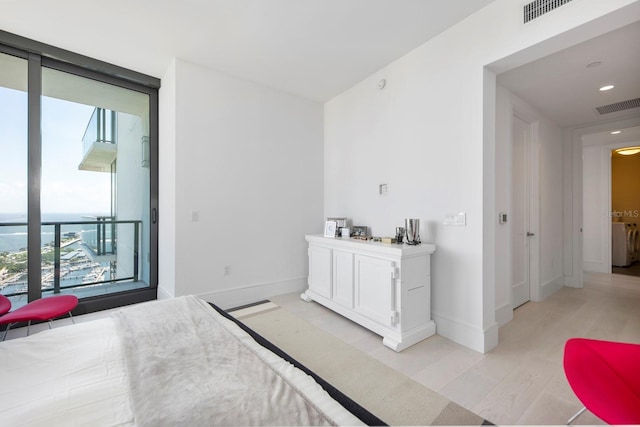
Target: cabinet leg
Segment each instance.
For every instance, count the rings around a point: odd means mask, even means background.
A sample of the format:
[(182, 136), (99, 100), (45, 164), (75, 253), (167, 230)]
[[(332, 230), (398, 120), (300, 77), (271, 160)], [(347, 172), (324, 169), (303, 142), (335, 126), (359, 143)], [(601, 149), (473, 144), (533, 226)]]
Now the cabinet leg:
[(306, 302), (311, 302), (312, 300), (306, 293), (302, 293), (300, 296), (301, 299)]
[(383, 337), (383, 344), (387, 347), (397, 352), (399, 352), (408, 346), (402, 345), (402, 343), (396, 340), (389, 337)]

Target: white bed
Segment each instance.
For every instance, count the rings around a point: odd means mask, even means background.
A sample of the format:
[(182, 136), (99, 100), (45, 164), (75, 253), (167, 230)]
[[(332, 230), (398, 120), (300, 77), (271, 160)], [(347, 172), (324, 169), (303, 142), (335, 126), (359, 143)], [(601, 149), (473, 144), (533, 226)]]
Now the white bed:
[(204, 301), (194, 297), (183, 297), (174, 299), (141, 304), (118, 311), (110, 318), (57, 328), (27, 337), (0, 343), (0, 425), (41, 426), (214, 425), (363, 425), (360, 420), (330, 397), (311, 377), (257, 343), (233, 322), (223, 317)]

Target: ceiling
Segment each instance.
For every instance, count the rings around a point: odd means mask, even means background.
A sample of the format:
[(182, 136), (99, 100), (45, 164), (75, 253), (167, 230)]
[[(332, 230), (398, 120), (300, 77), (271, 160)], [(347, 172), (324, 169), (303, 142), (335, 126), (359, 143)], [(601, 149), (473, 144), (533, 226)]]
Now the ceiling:
[[(569, 127), (640, 116), (640, 108), (636, 108), (600, 115), (595, 108), (640, 97), (640, 21), (611, 32), (501, 74), (497, 78), (498, 83), (502, 85), (524, 100), (534, 106), (562, 127)], [(599, 91), (600, 87), (608, 84), (616, 85), (614, 89), (604, 92)], [(595, 62), (601, 62), (598, 66), (586, 67)]]
[(321, 102), (327, 101), (493, 1), (488, 0), (180, 0), (0, 0), (0, 29), (29, 38), (161, 78), (171, 61), (175, 57)]

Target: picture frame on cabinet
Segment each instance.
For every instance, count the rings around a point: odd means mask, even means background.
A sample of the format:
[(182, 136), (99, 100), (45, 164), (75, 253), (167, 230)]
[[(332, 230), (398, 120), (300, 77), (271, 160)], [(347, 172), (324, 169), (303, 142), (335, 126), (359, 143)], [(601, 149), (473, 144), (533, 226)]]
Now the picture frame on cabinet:
[(324, 236), (327, 237), (334, 237), (336, 236), (337, 226), (337, 222), (335, 221), (326, 221), (325, 224)]
[(364, 238), (368, 236), (368, 227), (366, 226), (353, 226), (352, 231), (353, 236), (357, 237)]

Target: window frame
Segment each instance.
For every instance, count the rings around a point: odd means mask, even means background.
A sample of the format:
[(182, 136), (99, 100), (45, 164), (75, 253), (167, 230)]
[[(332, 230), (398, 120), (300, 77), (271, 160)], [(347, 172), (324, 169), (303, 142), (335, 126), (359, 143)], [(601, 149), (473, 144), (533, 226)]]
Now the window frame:
[[(0, 30), (0, 52), (27, 60), (28, 64), (28, 200), (28, 246), (41, 248), (40, 228), (41, 224), (40, 200), (42, 152), (41, 115), (42, 67), (46, 67), (143, 93), (149, 96), (149, 153), (150, 195), (148, 216), (150, 237), (149, 258), (150, 271), (148, 287), (98, 296), (83, 298), (75, 311), (78, 314), (107, 309), (139, 302), (157, 299), (158, 275), (158, 158), (159, 124), (158, 99), (160, 84), (160, 79), (115, 65)], [(28, 260), (28, 278), (41, 283), (41, 258), (40, 251), (29, 251)], [(41, 298), (40, 286), (28, 286), (28, 301)]]

